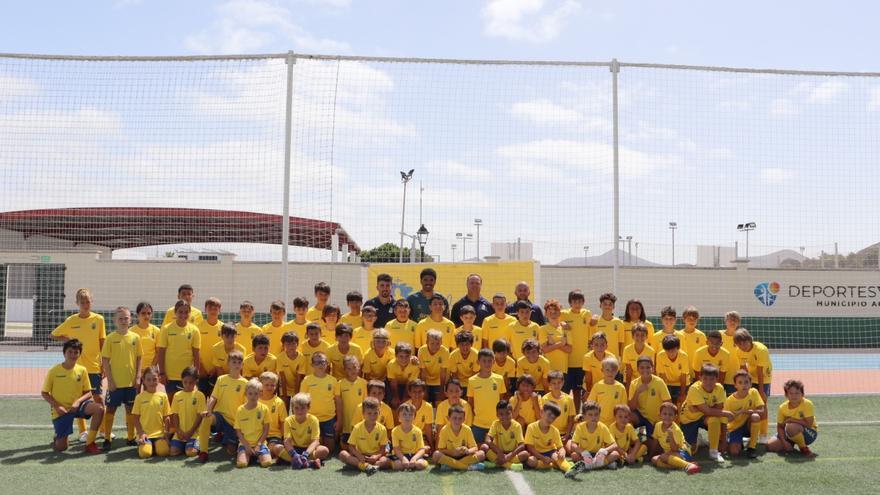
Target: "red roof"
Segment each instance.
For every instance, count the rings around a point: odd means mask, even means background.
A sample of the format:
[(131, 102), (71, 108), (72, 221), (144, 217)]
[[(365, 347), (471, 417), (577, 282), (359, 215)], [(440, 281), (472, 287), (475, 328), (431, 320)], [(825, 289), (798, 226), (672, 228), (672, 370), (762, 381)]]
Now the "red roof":
[[(77, 243), (89, 243), (119, 249), (166, 244), (201, 243), (250, 243), (281, 244), (282, 215), (250, 212), (183, 208), (64, 208), (0, 212), (0, 228), (23, 233), (27, 237), (40, 235)], [(331, 249), (331, 235), (338, 231), (340, 247), (347, 243), (354, 252), (359, 252), (359, 248), (338, 223), (290, 216), (289, 245), (323, 249)]]

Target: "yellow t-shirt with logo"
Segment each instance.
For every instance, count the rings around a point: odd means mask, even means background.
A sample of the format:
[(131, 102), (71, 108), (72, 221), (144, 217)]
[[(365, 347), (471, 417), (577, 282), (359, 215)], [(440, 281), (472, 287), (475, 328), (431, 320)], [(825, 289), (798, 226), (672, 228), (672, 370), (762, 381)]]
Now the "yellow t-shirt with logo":
[(267, 406), (258, 402), (256, 406), (248, 409), (247, 405), (241, 405), (236, 412), (234, 423), (234, 428), (253, 446), (257, 446), (265, 428), (269, 422), (269, 414)]
[(484, 318), (481, 327), (482, 332), (488, 343), (490, 349), (495, 340), (503, 339), (512, 345), (512, 334), (510, 329), (510, 325), (517, 321), (514, 316), (506, 314), (500, 319), (494, 314)]
[(178, 326), (175, 321), (161, 328), (157, 348), (165, 348), (165, 372), (169, 380), (181, 380), (181, 372), (187, 367), (194, 364), (193, 349), (201, 350), (200, 333), (196, 325), (190, 323), (183, 327)]
[(136, 396), (132, 412), (133, 415), (138, 416), (143, 431), (149, 439), (164, 437), (165, 431), (164, 418), (171, 414), (171, 408), (167, 396), (164, 392), (158, 392), (152, 393), (144, 391), (140, 393)]
[[(472, 337), (472, 349), (477, 350), (483, 347), (481, 343), (483, 339), (482, 331), (481, 327), (475, 325), (469, 329), (465, 329), (463, 325), (455, 329), (455, 335), (466, 331), (471, 333)], [(453, 338), (453, 342), (455, 342), (454, 337)]]
[(517, 360), (516, 376), (520, 377), (527, 374), (532, 376), (536, 382), (536, 391), (544, 391), (544, 384), (547, 380), (547, 376), (551, 370), (550, 362), (543, 356), (538, 356), (537, 360), (532, 362), (526, 357), (524, 356)]
[(136, 334), (140, 337), (142, 352), (141, 369), (143, 370), (152, 365), (156, 355), (156, 345), (160, 332), (159, 328), (151, 324), (146, 327), (148, 328), (141, 328), (136, 324), (129, 328), (129, 332), (132, 332)]
[(506, 385), (502, 376), (493, 373), (486, 377), (482, 377), (476, 374), (469, 378), (467, 388), (467, 394), (468, 398), (473, 398), (474, 408), (474, 418), (473, 425), (479, 427), (488, 429), (497, 417), (496, 410), (496, 406), (502, 395), (506, 393)]
[[(440, 402), (437, 407), (437, 412), (435, 422), (438, 428), (442, 427), (448, 423), (448, 415), (451, 405), (448, 398)], [(465, 417), (464, 424), (469, 425), (473, 423), (473, 414), (469, 403), (465, 399), (460, 399), (457, 405), (459, 405), (465, 410)]]
[(398, 385), (404, 385), (419, 378), (420, 374), (420, 367), (408, 361), (402, 366), (396, 358), (388, 363), (386, 369), (388, 381), (394, 380), (398, 382)]
[(350, 311), (341, 316), (339, 322), (345, 324), (349, 325), (353, 330), (363, 326), (363, 319), (362, 314), (352, 315)]
[[(658, 376), (652, 375), (647, 389), (639, 395), (637, 410), (644, 418), (653, 424), (660, 421), (659, 414), (660, 405), (671, 400), (670, 394), (665, 382)], [(643, 383), (640, 376), (630, 382), (628, 397), (630, 400), (634, 398), (638, 387)]]
[(710, 407), (718, 407), (723, 405), (727, 397), (724, 391), (723, 385), (716, 383), (711, 391), (706, 391), (703, 387), (701, 382), (697, 382), (689, 387), (686, 398), (682, 406), (679, 416), (681, 424), (691, 423), (704, 417), (703, 413), (693, 408), (694, 406), (703, 405)]
[[(293, 332), (297, 335), (298, 339), (298, 344), (300, 345), (308, 339), (307, 334), (307, 328), (308, 320), (305, 320), (301, 323), (299, 323), (294, 319), (287, 322), (288, 327), (288, 332)], [(282, 346), (283, 349), (283, 343)]]
[(257, 363), (255, 354), (252, 353), (244, 359), (242, 371), (242, 375), (247, 378), (258, 378), (263, 372), (270, 371), (275, 372), (277, 368), (277, 358), (272, 353), (268, 353), (261, 362)]
[(583, 356), (589, 351), (589, 342), (592, 332), (589, 323), (592, 318), (592, 314), (589, 310), (582, 308), (578, 313), (569, 308), (562, 311), (560, 321), (568, 324), (570, 328), (566, 332), (569, 344), (572, 346), (572, 351), (568, 355), (568, 368), (581, 368)]
[(404, 431), (403, 425), (399, 425), (393, 428), (391, 438), (393, 448), (399, 448), (404, 455), (413, 455), (421, 449), (425, 447), (422, 430), (416, 426), (412, 426), (410, 431)]
[(246, 355), (253, 352), (252, 345), (252, 338), (261, 333), (263, 333), (261, 327), (253, 323), (248, 326), (244, 326), (240, 321), (235, 327), (237, 332), (235, 339), (236, 343), (240, 344), (245, 349), (244, 354)]
[(140, 337), (132, 331), (122, 335), (117, 332), (111, 332), (105, 341), (102, 350), (102, 358), (109, 358), (111, 373), (116, 386), (120, 388), (133, 387), (135, 378), (138, 372), (136, 359), (141, 358), (143, 354)]
[(374, 349), (370, 349), (364, 357), (364, 360), (362, 364), (362, 370), (365, 377), (369, 379), (384, 380), (387, 376), (387, 367), (389, 362), (394, 359), (393, 352), (386, 348), (383, 355), (379, 356)]
[(537, 411), (535, 411), (534, 405), (531, 401), (531, 399), (527, 400), (521, 399), (518, 393), (514, 393), (510, 399), (509, 402), (513, 410), (513, 418), (521, 417), (524, 424), (531, 424), (539, 419), (543, 405), (543, 398), (539, 395), (536, 394), (537, 406)]
[(415, 339), (417, 348), (427, 344), (427, 332), (430, 330), (435, 330), (441, 333), (441, 344), (448, 348), (455, 348), (455, 342), (454, 338), (455, 334), (455, 326), (452, 321), (444, 317), (439, 321), (434, 320), (430, 316), (423, 318), (417, 325)]
[(629, 368), (630, 377), (634, 377), (638, 376), (637, 360), (641, 357), (649, 357), (653, 363), (656, 354), (655, 349), (647, 344), (644, 345), (641, 351), (636, 350), (635, 344), (626, 345), (622, 358), (621, 371), (626, 371), (628, 366)]
[(524, 443), (522, 426), (516, 421), (512, 419), (508, 428), (504, 427), (500, 420), (495, 419), (490, 428), (488, 434), (496, 445), (505, 453), (511, 452)]
[(367, 329), (362, 327), (358, 327), (353, 332), (351, 343), (360, 346), (363, 352), (367, 352), (372, 349), (372, 342), (375, 329)]
[[(175, 432), (173, 439), (180, 440), (179, 431), (187, 431), (191, 430), (199, 418), (201, 413), (206, 410), (206, 399), (203, 393), (196, 389), (191, 392), (182, 391), (178, 391), (174, 396), (171, 408), (171, 414), (178, 416), (178, 431)], [(192, 432), (194, 436), (198, 432)]]
[(272, 321), (262, 326), (261, 332), (269, 338), (269, 352), (274, 355), (280, 354), (283, 350), (283, 346), (281, 343), (281, 339), (284, 333), (290, 331), (290, 327), (289, 322), (286, 321), (276, 327)]
[(724, 378), (723, 383), (733, 385), (733, 376), (736, 370), (731, 368), (732, 363), (730, 354), (723, 347), (719, 348), (718, 352), (714, 357), (710, 354), (708, 346), (706, 345), (697, 349), (692, 359), (692, 366), (694, 373), (700, 372), (704, 364), (711, 364), (718, 368), (720, 373), (724, 373)]
[(468, 379), (479, 371), (478, 356), (477, 351), (471, 349), (467, 356), (462, 355), (460, 349), (456, 349), (450, 353), (448, 369), (450, 376), (458, 379), (465, 388)]
[(323, 308), (318, 308), (315, 306), (311, 306), (313, 307), (309, 307), (306, 313), (305, 318), (307, 322), (312, 322), (321, 321), (323, 314)]
[(541, 430), (540, 422), (536, 421), (528, 425), (524, 440), (524, 444), (533, 446), (538, 452), (543, 453), (560, 449), (563, 446), (559, 430), (551, 424), (546, 432)]
[(454, 450), (461, 447), (473, 448), (477, 446), (470, 426), (463, 424), (458, 433), (454, 432), (451, 424), (446, 424), (440, 431), (437, 446), (437, 450)]
[(625, 346), (625, 337), (624, 322), (615, 316), (610, 320), (606, 320), (600, 316), (596, 325), (593, 329), (593, 333), (600, 332), (604, 332), (608, 344), (607, 351), (617, 356), (621, 355), (622, 351)]
[[(276, 371), (283, 379), (288, 387), (292, 387), (295, 382), (298, 375), (306, 375), (307, 371), (305, 367), (305, 360), (303, 354), (298, 351), (295, 357), (291, 358), (285, 351), (276, 358)], [(284, 394), (279, 389), (280, 394), (290, 396), (295, 395), (296, 391), (289, 388)]]
[(268, 438), (282, 438), (283, 432), (283, 425), (284, 421), (287, 416), (287, 411), (283, 400), (279, 396), (274, 396), (269, 399), (259, 399), (259, 403), (265, 406), (268, 410), (267, 419), (269, 426)]
[[(563, 341), (564, 338), (567, 338), (566, 333), (561, 326), (555, 327), (549, 324), (539, 327), (539, 343), (544, 344), (548, 342), (555, 344)], [(549, 362), (550, 370), (560, 371), (564, 373), (568, 372), (569, 353), (561, 349), (556, 349), (543, 355)]]
[(577, 446), (580, 451), (587, 451), (594, 454), (600, 449), (614, 444), (614, 438), (608, 427), (603, 422), (598, 422), (594, 430), (590, 431), (587, 422), (584, 421), (577, 424), (572, 435), (572, 442)]
[[(653, 438), (657, 440), (663, 452), (672, 452), (672, 446), (669, 441), (668, 436), (671, 431), (674, 442), (679, 448), (679, 450), (683, 449), (687, 450), (689, 447), (685, 441), (683, 432), (678, 424), (673, 422), (671, 424), (669, 429), (664, 429), (661, 421), (659, 421), (655, 424)], [(674, 451), (677, 455), (678, 450)]]
[(449, 351), (445, 347), (441, 345), (435, 354), (431, 354), (426, 344), (418, 349), (419, 368), (423, 371), (421, 375), (427, 386), (437, 386), (441, 385), (441, 371), (448, 370), (449, 362)]
[[(762, 407), (766, 404), (761, 397), (759, 392), (754, 388), (749, 388), (745, 397), (741, 398), (737, 397), (735, 393), (728, 396), (724, 403), (724, 410), (734, 412), (748, 410), (754, 410)], [(729, 432), (735, 431), (744, 425), (749, 419), (749, 414), (736, 414), (733, 420), (729, 420), (727, 428)]]
[(653, 334), (653, 338), (649, 338), (648, 344), (652, 346), (658, 354), (662, 351), (664, 351), (662, 344), (663, 338), (668, 335), (673, 335), (679, 338), (679, 342), (682, 339), (680, 330), (674, 330), (671, 334), (667, 334), (662, 328)]
[[(434, 422), (434, 409), (432, 405), (426, 401), (422, 401), (422, 404), (417, 409), (412, 423), (422, 431), (429, 431), (432, 429)], [(409, 400), (405, 402), (415, 406), (412, 400)]]
[(492, 371), (493, 373), (501, 375), (507, 383), (510, 379), (516, 377), (516, 362), (513, 358), (509, 356), (505, 356), (504, 364), (499, 365), (497, 359), (493, 360)]
[(345, 375), (344, 366), (344, 360), (346, 356), (351, 355), (358, 359), (358, 363), (363, 363), (363, 352), (359, 345), (349, 343), (349, 348), (345, 354), (339, 348), (339, 344), (334, 342), (328, 349), (326, 353), (331, 365), (331, 373), (335, 378), (340, 379)]
[(104, 317), (91, 311), (87, 318), (81, 318), (78, 313), (70, 316), (50, 334), (55, 337), (65, 336), (69, 339), (78, 339), (82, 344), (83, 348), (77, 363), (85, 367), (88, 373), (93, 374), (101, 373), (101, 341), (106, 338), (106, 331)]
[[(228, 354), (233, 351), (227, 351), (225, 347), (225, 343), (221, 341), (215, 344), (210, 350), (212, 368), (221, 368), (224, 373), (228, 373), (229, 369), (228, 364)], [(246, 356), (244, 346), (243, 346), (237, 342), (235, 342), (232, 350), (236, 350), (242, 353), (243, 356)]]
[[(191, 305), (191, 309), (189, 318), (188, 322), (195, 325), (204, 318), (202, 312), (196, 307)], [(166, 310), (161, 326), (163, 327), (175, 321), (176, 320), (174, 308), (173, 306)]]
[(318, 346), (313, 346), (307, 341), (306, 341), (300, 345), (299, 350), (303, 356), (304, 368), (308, 372), (304, 374), (311, 374), (314, 370), (312, 364), (312, 357), (315, 353), (320, 352), (326, 356), (329, 350), (330, 344), (323, 340), (320, 340)]
[(635, 429), (631, 423), (626, 423), (624, 429), (620, 430), (615, 422), (608, 427), (614, 438), (615, 443), (622, 449), (628, 452), (630, 448), (638, 442), (638, 436)]
[(699, 348), (706, 345), (706, 337), (704, 333), (698, 329), (694, 329), (691, 333), (682, 328), (678, 335), (681, 342), (681, 350), (688, 354), (688, 356), (693, 356)]
[(607, 349), (602, 356), (598, 356), (595, 351), (591, 351), (584, 355), (582, 361), (582, 368), (585, 373), (589, 373), (592, 378), (592, 383), (594, 384), (602, 380), (604, 376), (602, 369), (602, 361), (608, 357), (618, 357)]
[(393, 319), (386, 324), (384, 328), (389, 333), (390, 347), (393, 350), (397, 343), (402, 342), (408, 343), (415, 348), (416, 338), (416, 323), (411, 320), (406, 320), (405, 322), (401, 322), (397, 319)]
[(218, 378), (211, 395), (216, 401), (213, 411), (220, 414), (228, 423), (233, 424), (236, 410), (245, 402), (245, 388), (248, 380), (243, 377), (234, 378), (228, 375), (222, 375)]
[(559, 397), (555, 397), (552, 392), (547, 392), (542, 398), (542, 405), (549, 403), (554, 403), (560, 408), (561, 414), (556, 418), (552, 424), (561, 432), (568, 432), (567, 430), (569, 419), (573, 417), (577, 414), (574, 404), (573, 399), (569, 394), (561, 393)]
[(685, 387), (691, 382), (692, 376), (692, 368), (689, 356), (685, 352), (680, 350), (674, 360), (669, 357), (666, 350), (658, 352), (656, 359), (655, 372), (658, 376), (664, 376), (667, 385), (679, 386), (682, 375), (685, 377)]
[(815, 415), (815, 408), (813, 404), (809, 399), (803, 398), (800, 404), (796, 407), (792, 408), (789, 401), (787, 400), (780, 405), (777, 411), (777, 424), (783, 424), (789, 419), (794, 419), (803, 420), (812, 416), (813, 420), (810, 427), (818, 430), (818, 424)]
[(757, 371), (759, 367), (762, 368), (763, 380), (764, 385), (772, 383), (772, 364), (768, 348), (760, 342), (753, 342), (751, 350), (747, 352), (743, 351), (738, 348), (734, 351), (734, 360), (738, 365), (739, 368), (746, 367), (749, 372), (754, 385), (758, 385), (758, 375)]
[[(390, 406), (384, 402), (380, 402), (379, 409), (378, 423), (389, 429), (393, 428), (395, 425), (394, 417)], [(364, 420), (363, 411), (363, 405), (362, 402), (355, 406), (352, 423), (356, 425)]]
[(603, 380), (594, 384), (587, 399), (592, 400), (598, 403), (601, 409), (600, 416), (600, 422), (608, 424), (614, 422), (614, 406), (627, 403), (627, 393), (624, 385), (616, 381), (609, 385)]
[[(624, 321), (624, 332), (625, 336), (623, 345), (628, 346), (634, 343), (634, 340), (632, 336), (632, 327), (640, 321)], [(654, 347), (653, 342), (653, 336), (655, 331), (653, 323), (649, 320), (642, 322), (646, 327), (647, 331), (646, 339), (646, 343), (652, 347)]]
[(314, 414), (321, 423), (337, 417), (335, 398), (340, 396), (340, 390), (338, 381), (328, 374), (322, 377), (318, 377), (313, 374), (309, 374), (303, 380), (301, 384), (300, 391), (311, 395), (311, 404), (310, 413)]
[(206, 370), (211, 370), (212, 355), (208, 352), (217, 343), (222, 341), (220, 334), (220, 330), (224, 323), (219, 320), (213, 325), (208, 323), (207, 319), (203, 319), (196, 323), (200, 336), (200, 340), (201, 348), (207, 351), (199, 354), (202, 367)]
[(315, 416), (311, 414), (307, 414), (305, 420), (300, 423), (295, 416), (291, 415), (285, 419), (284, 426), (284, 438), (292, 440), (294, 447), (306, 448), (312, 443), (320, 439), (320, 429), (319, 422)]
[(353, 419), (358, 405), (362, 404), (363, 400), (367, 395), (367, 381), (361, 377), (357, 377), (353, 382), (345, 378), (338, 380), (342, 405), (342, 417), (343, 421), (342, 430), (343, 433), (350, 433), (354, 423)]
[(523, 355), (522, 346), (525, 341), (529, 339), (533, 339), (537, 340), (538, 336), (539, 326), (535, 323), (530, 321), (527, 326), (521, 325), (517, 319), (514, 322), (510, 324), (509, 329), (511, 336), (511, 355), (518, 361)]
[(387, 428), (380, 423), (375, 423), (372, 429), (368, 431), (365, 421), (361, 421), (353, 427), (348, 443), (356, 447), (359, 452), (365, 456), (369, 456), (385, 452), (388, 441), (388, 435)]
[[(59, 405), (69, 410), (75, 401), (91, 390), (90, 382), (88, 378), (88, 374), (84, 366), (76, 364), (70, 369), (65, 368), (62, 364), (55, 364), (48, 372), (44, 381), (42, 392), (50, 394)], [(51, 411), (53, 420), (58, 416), (54, 408)]]

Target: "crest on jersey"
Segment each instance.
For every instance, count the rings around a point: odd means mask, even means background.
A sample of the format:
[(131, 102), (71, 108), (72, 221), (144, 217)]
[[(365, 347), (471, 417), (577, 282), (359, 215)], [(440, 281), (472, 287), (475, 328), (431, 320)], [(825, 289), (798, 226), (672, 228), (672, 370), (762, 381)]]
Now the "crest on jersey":
[(96, 329), (96, 325), (97, 324), (93, 323), (91, 325), (92, 330), (95, 330)]
[(357, 395), (360, 396), (362, 392), (362, 390), (361, 389), (357, 389)]
[(656, 396), (656, 390), (652, 388), (650, 392), (651, 394), (651, 396)]
[(494, 383), (492, 385), (493, 391), (497, 391), (497, 383), (492, 382)]
[(256, 419), (260, 420), (261, 418), (262, 420), (262, 412), (258, 410), (256, 414)]
[(416, 440), (416, 435), (413, 431), (412, 437), (412, 441), (415, 442)]
[(196, 397), (193, 397), (191, 402), (193, 406), (195, 406), (197, 402), (197, 401)]
[(240, 392), (241, 390), (241, 386), (240, 384), (236, 386), (236, 392)]
[(329, 391), (333, 390), (332, 389), (332, 384), (329, 384), (328, 382), (327, 389)]

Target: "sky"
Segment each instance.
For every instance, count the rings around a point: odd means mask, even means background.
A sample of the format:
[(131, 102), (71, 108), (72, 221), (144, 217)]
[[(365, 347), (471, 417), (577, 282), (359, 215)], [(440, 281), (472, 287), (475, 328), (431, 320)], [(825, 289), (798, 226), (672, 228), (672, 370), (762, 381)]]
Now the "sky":
[[(408, 193), (406, 232), (418, 229), (419, 185), (425, 186), (423, 222), (432, 232), (427, 250), (446, 262), (464, 251), (455, 233), (476, 233), (472, 218), (483, 218), (481, 254), (486, 256), (491, 241), (533, 241), (537, 258), (547, 263), (612, 249), (610, 75), (606, 67), (429, 65), (299, 60), (295, 68), (292, 211), (296, 215), (337, 220), (363, 248), (399, 239), (401, 190), (398, 170), (418, 170)], [(580, 0), (510, 0), (425, 2), (337, 0), (248, 0), (179, 2), (125, 0), (102, 2), (16, 2), (0, 20), (0, 50), (9, 53), (100, 55), (177, 55), (283, 53), (503, 60), (606, 61), (836, 71), (880, 71), (863, 47), (877, 45), (875, 6), (867, 1), (829, 8), (825, 2), (608, 2)], [(735, 225), (752, 220), (759, 226), (751, 235), (752, 255), (804, 246), (807, 254), (860, 249), (880, 238), (876, 137), (880, 118), (880, 79), (804, 77), (623, 68), (620, 77), (621, 236), (633, 236), (641, 257), (665, 263), (671, 256), (669, 221), (678, 222), (676, 261), (695, 262), (697, 245), (732, 245), (746, 241)], [(6, 61), (0, 61), (0, 175), (17, 191), (0, 200), (0, 210), (56, 206), (167, 205), (279, 212), (285, 70), (282, 59), (157, 65)], [(277, 248), (237, 247), (244, 260), (277, 257)], [(118, 180), (99, 181), (100, 196), (71, 192), (89, 187), (112, 166)], [(30, 187), (50, 174), (59, 178), (36, 195)], [(174, 195), (167, 194), (169, 175), (178, 179)], [(324, 259), (327, 254), (302, 251), (304, 259)]]

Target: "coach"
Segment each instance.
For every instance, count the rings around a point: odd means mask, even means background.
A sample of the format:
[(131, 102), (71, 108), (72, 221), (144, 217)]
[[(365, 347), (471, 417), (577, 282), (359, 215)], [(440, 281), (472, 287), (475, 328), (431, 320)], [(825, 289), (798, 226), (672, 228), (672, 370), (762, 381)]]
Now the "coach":
[(460, 312), (462, 307), (468, 305), (472, 306), (476, 313), (475, 325), (480, 326), (485, 318), (493, 313), (491, 304), (488, 300), (481, 296), (482, 280), (480, 275), (473, 273), (467, 276), (467, 294), (454, 304), (452, 308), (451, 315), (453, 323), (457, 326), (461, 326)]
[(544, 325), (546, 321), (541, 307), (529, 300), (530, 292), (530, 287), (525, 281), (521, 281), (516, 285), (515, 290), (516, 302), (508, 305), (506, 309), (506, 313), (516, 316), (515, 304), (520, 301), (524, 301), (532, 307), (530, 320), (540, 326)]
[(382, 273), (377, 276), (377, 296), (367, 301), (364, 305), (375, 307), (377, 314), (377, 322), (374, 324), (375, 328), (381, 328), (394, 318), (394, 305), (395, 301), (392, 296), (392, 276), (386, 273)]

